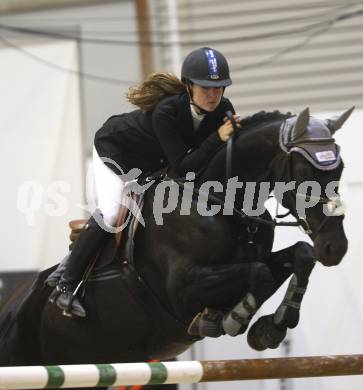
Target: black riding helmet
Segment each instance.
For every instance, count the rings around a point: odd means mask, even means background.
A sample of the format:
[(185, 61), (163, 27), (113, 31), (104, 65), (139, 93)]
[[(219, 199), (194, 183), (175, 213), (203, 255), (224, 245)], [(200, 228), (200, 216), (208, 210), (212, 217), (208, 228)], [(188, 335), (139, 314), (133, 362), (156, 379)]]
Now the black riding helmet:
[(185, 59), (182, 66), (181, 75), (181, 80), (187, 85), (189, 81), (203, 87), (226, 87), (232, 84), (229, 72), (229, 67), (226, 59), (219, 51), (206, 47), (193, 50)]

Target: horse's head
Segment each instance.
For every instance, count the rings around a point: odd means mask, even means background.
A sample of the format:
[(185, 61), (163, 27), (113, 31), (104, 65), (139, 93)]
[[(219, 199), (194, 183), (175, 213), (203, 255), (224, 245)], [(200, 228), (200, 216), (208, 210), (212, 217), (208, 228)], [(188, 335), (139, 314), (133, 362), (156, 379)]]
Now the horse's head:
[(286, 154), (285, 163), (283, 170), (284, 181), (296, 182), (296, 188), (287, 192), (283, 199), (283, 205), (288, 208), (300, 222), (306, 233), (310, 235), (314, 243), (316, 259), (326, 266), (338, 265), (347, 251), (347, 240), (343, 228), (344, 208), (338, 192), (339, 183), (343, 168), (343, 163), (340, 156), (339, 149), (332, 136), (343, 124), (353, 110), (353, 107), (337, 118), (322, 120), (310, 116), (308, 107), (296, 117), (292, 117), (286, 120), (281, 128), (280, 135), (280, 145)]

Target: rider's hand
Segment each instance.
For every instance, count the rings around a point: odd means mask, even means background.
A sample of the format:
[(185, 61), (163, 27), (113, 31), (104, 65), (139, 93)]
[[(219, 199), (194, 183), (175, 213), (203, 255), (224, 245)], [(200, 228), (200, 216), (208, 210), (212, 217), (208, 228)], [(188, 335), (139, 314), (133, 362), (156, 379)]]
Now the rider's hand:
[[(224, 120), (225, 123), (218, 129), (218, 133), (221, 140), (225, 142), (229, 139), (233, 132), (234, 131), (233, 126), (231, 122), (228, 118), (229, 117), (225, 117)], [(237, 127), (241, 127), (240, 126), (239, 122), (240, 116), (236, 114), (236, 115), (233, 116), (235, 120)]]

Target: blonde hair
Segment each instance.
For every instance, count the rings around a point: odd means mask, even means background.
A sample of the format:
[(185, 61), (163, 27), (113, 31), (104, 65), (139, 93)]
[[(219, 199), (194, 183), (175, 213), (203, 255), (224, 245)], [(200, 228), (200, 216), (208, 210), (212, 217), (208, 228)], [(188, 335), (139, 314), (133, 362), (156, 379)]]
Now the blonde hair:
[(147, 80), (134, 87), (130, 87), (128, 92), (126, 95), (127, 100), (132, 104), (138, 107), (143, 111), (151, 111), (161, 99), (165, 97), (182, 93), (187, 91), (185, 85), (173, 74), (165, 72), (156, 72), (158, 73), (153, 73), (148, 76)]

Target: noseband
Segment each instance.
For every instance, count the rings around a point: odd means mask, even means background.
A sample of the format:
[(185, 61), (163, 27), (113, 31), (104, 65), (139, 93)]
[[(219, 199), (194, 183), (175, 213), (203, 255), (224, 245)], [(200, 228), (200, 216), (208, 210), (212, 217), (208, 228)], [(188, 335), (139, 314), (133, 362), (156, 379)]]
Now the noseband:
[[(346, 208), (339, 195), (330, 198), (326, 196), (315, 196), (299, 192), (295, 189), (291, 189), (286, 191), (288, 195), (289, 195), (293, 198), (291, 204), (293, 205), (293, 209), (283, 216), (289, 215), (291, 213), (297, 220), (297, 225), (301, 228), (303, 232), (310, 236), (313, 241), (326, 223), (329, 217), (334, 216), (338, 217), (344, 215)], [(314, 234), (307, 220), (299, 216), (298, 211), (296, 207), (294, 202), (299, 197), (307, 201), (313, 200), (318, 204), (326, 205), (326, 208), (329, 213), (323, 220), (315, 231)], [(282, 171), (280, 182), (285, 175), (287, 183), (288, 182), (293, 180), (291, 165), (291, 155), (292, 154), (288, 153), (284, 161), (284, 167)]]
[[(294, 123), (290, 117), (282, 123), (280, 130), (280, 147), (286, 153), (286, 157), (280, 180), (285, 176), (289, 182), (293, 180), (291, 161), (291, 157), (292, 152), (296, 152), (303, 156), (309, 163), (319, 170), (323, 171), (334, 170), (341, 164), (341, 160), (339, 147), (335, 144), (335, 140), (328, 132), (322, 137), (316, 135), (320, 132), (312, 125), (307, 133), (308, 137), (298, 141), (291, 141), (291, 134)], [(299, 216), (295, 205), (291, 212), (297, 220), (302, 230), (314, 240), (325, 224), (330, 216), (343, 216), (346, 208), (339, 195), (330, 198), (326, 196), (316, 196), (300, 193), (295, 188), (287, 191), (295, 200), (300, 197), (307, 201), (313, 200), (318, 204), (326, 205), (328, 213), (320, 224), (314, 233), (306, 219)], [(325, 154), (336, 157), (332, 160), (326, 160), (320, 157)], [(291, 202), (294, 206), (294, 201)]]

